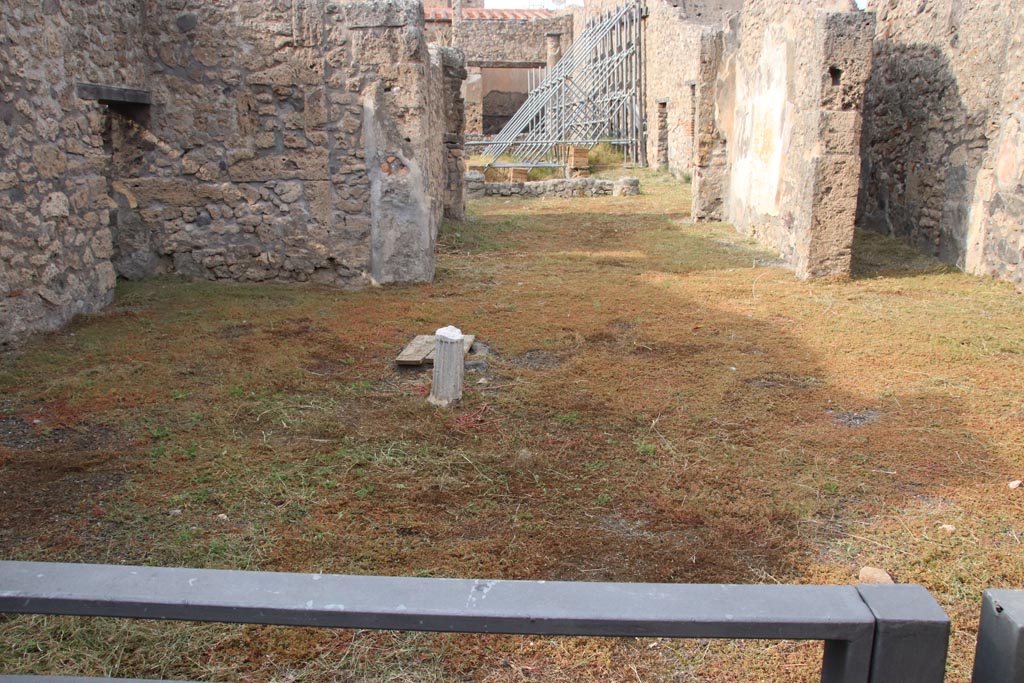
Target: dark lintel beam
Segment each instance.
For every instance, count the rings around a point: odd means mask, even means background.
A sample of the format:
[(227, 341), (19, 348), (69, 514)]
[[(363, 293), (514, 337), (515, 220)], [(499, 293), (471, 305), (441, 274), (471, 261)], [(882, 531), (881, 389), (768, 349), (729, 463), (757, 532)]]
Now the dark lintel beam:
[(466, 66), (485, 68), (539, 68), (548, 66), (546, 61), (516, 61), (488, 60), (467, 58)]
[(103, 104), (126, 105), (152, 105), (152, 98), (149, 91), (144, 90), (96, 84), (78, 83), (76, 87), (76, 93), (79, 98), (87, 100), (94, 100)]

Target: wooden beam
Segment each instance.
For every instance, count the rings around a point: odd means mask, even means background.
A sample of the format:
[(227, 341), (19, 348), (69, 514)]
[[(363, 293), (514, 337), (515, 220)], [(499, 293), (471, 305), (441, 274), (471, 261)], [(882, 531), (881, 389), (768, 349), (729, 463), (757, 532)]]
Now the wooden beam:
[(515, 61), (493, 60), (488, 60), (467, 58), (466, 66), (485, 68), (539, 68), (548, 66), (546, 61)]
[(87, 100), (94, 100), (103, 104), (140, 105), (152, 105), (151, 92), (144, 90), (105, 85), (84, 83), (77, 83), (76, 88), (76, 93), (79, 98)]

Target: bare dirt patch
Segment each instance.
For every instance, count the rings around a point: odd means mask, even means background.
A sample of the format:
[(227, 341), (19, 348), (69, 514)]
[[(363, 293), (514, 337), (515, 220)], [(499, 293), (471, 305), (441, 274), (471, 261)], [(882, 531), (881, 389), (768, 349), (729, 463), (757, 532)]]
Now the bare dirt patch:
[(86, 423), (52, 427), (45, 425), (53, 412), (39, 406), (13, 414), (0, 412), (0, 495), (6, 502), (0, 508), (0, 552), (7, 558), (25, 552), (24, 542), (34, 540), (37, 544), (66, 551), (88, 544), (96, 537), (96, 529), (88, 530), (81, 517), (93, 520), (104, 517), (104, 502), (129, 478), (129, 472), (120, 460), (129, 450), (125, 439), (110, 427)]

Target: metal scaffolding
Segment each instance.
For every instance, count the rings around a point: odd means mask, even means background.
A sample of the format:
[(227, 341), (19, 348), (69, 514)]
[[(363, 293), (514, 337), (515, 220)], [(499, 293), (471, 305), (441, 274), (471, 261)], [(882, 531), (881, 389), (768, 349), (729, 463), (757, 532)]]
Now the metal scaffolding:
[[(497, 135), (486, 146), (483, 154), (492, 166), (532, 167), (565, 165), (570, 147), (592, 147), (603, 141), (623, 148), (627, 161), (645, 164), (644, 119), (643, 104), (642, 21), (645, 12), (641, 2), (633, 1), (588, 21), (583, 32), (561, 59), (529, 94), (528, 99)], [(498, 163), (505, 154), (513, 158), (512, 162)]]

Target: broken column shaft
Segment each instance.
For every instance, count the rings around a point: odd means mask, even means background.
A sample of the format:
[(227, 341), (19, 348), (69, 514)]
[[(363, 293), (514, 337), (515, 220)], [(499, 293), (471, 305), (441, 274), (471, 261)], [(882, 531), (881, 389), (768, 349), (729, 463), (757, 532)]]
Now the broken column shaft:
[(445, 407), (461, 398), (464, 375), (463, 346), (464, 336), (459, 329), (453, 326), (449, 326), (436, 330), (432, 388), (428, 401), (435, 405)]

